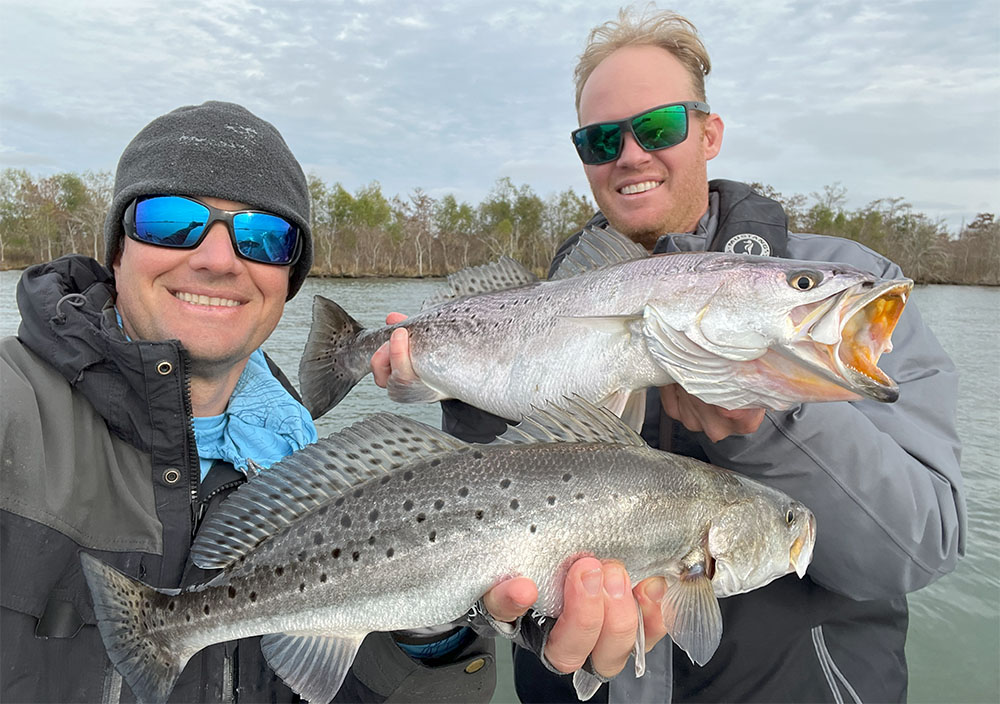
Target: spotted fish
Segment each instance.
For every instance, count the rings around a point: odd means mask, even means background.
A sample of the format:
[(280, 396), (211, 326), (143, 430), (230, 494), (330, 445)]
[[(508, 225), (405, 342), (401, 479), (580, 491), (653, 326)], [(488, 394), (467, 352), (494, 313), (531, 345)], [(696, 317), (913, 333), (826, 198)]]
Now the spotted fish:
[[(338, 690), (364, 637), (370, 632), (417, 628), (461, 619), (487, 590), (513, 575), (528, 576), (540, 587), (536, 613), (556, 617), (562, 611), (562, 586), (568, 566), (581, 555), (622, 559), (633, 581), (662, 574), (669, 584), (663, 612), (674, 641), (701, 664), (712, 657), (722, 633), (717, 598), (757, 588), (794, 570), (802, 577), (812, 556), (815, 521), (808, 508), (773, 489), (732, 472), (688, 458), (652, 450), (618, 418), (579, 400), (534, 413), (490, 445), (469, 444), (413, 420), (385, 413), (373, 416), (298, 452), (241, 486), (204, 524), (191, 551), (198, 567), (222, 569), (211, 581), (182, 591), (149, 588), (86, 554), (80, 556), (107, 652), (139, 701), (165, 702), (188, 659), (207, 645), (260, 634), (265, 660), (290, 687), (309, 701), (328, 701)], [(596, 689), (594, 679), (582, 671), (576, 674), (578, 692), (587, 697)], [(643, 648), (636, 647), (636, 672), (643, 671)]]
[(549, 281), (540, 282), (512, 258), (449, 276), (451, 290), (419, 313), (396, 325), (365, 329), (337, 304), (318, 295), (314, 300), (313, 323), (298, 371), (304, 403), (317, 418), (339, 402), (370, 370), (369, 357), (399, 326), (409, 330), (411, 360), (418, 379), (389, 378), (389, 397), (399, 402), (426, 402), (455, 398), (505, 418), (518, 420), (531, 409), (573, 394), (609, 409), (634, 428), (641, 427), (646, 388), (675, 383), (706, 402), (730, 409), (760, 407), (781, 410), (802, 402), (872, 399), (890, 403), (898, 398), (898, 385), (876, 366), (881, 354), (892, 349), (890, 338), (913, 284), (909, 279), (885, 280), (846, 265), (710, 252), (653, 255), (613, 230), (589, 229)]

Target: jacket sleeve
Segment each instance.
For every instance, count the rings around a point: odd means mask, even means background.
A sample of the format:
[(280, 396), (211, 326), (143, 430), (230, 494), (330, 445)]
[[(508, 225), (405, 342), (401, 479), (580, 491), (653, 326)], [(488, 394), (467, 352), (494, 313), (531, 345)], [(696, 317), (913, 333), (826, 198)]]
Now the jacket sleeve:
[[(966, 512), (959, 463), (960, 448), (956, 430), (957, 374), (954, 365), (910, 301), (893, 333), (893, 351), (881, 357), (880, 367), (899, 384), (899, 401), (889, 405), (870, 400), (804, 404), (784, 412), (769, 412), (757, 433), (730, 437), (714, 444), (699, 436), (703, 448), (712, 462), (764, 481), (808, 505), (817, 517), (817, 540), (809, 573), (814, 580), (829, 589), (855, 599), (888, 598), (917, 590), (952, 570), (964, 550)], [(879, 257), (884, 266), (878, 273), (889, 278), (902, 276), (897, 266)]]

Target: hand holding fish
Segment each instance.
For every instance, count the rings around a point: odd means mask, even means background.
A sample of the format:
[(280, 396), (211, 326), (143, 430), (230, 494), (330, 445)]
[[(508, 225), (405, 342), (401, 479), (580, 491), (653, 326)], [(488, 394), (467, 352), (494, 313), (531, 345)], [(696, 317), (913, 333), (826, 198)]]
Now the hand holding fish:
[(687, 430), (694, 432), (703, 432), (713, 442), (717, 442), (731, 435), (756, 433), (764, 418), (766, 411), (762, 408), (753, 408), (730, 410), (704, 402), (686, 391), (678, 384), (671, 384), (659, 388), (662, 407), (668, 416), (681, 422)]

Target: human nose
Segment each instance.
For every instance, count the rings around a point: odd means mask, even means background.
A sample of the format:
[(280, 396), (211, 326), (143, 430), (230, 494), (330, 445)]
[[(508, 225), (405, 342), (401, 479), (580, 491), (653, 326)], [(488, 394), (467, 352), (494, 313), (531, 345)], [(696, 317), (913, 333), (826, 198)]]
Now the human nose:
[(622, 144), (621, 152), (617, 160), (617, 165), (628, 168), (640, 165), (650, 160), (650, 153), (643, 149), (637, 142), (631, 131), (625, 131)]
[(238, 258), (232, 244), (226, 224), (222, 222), (216, 222), (210, 226), (208, 233), (203, 240), (193, 251), (189, 260), (193, 268), (209, 269), (221, 272), (233, 271), (238, 265)]

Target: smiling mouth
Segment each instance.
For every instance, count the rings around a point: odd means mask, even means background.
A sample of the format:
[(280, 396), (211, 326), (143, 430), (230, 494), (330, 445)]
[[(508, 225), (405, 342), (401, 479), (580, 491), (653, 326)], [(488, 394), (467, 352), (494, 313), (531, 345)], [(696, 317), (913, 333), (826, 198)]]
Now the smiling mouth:
[(212, 297), (199, 294), (195, 294), (179, 291), (172, 294), (178, 299), (184, 302), (204, 306), (229, 307), (236, 307), (242, 304), (238, 301), (220, 297)]
[(653, 189), (660, 185), (661, 181), (648, 180), (638, 183), (626, 185), (619, 189), (619, 193), (623, 195), (630, 195), (642, 193)]

